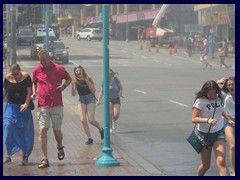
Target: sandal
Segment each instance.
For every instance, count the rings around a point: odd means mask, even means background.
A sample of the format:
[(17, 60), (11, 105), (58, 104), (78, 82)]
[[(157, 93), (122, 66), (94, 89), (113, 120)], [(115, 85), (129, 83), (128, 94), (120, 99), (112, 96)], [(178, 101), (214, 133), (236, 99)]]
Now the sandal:
[(41, 163), (38, 165), (38, 168), (44, 168), (49, 167), (49, 163), (48, 159), (42, 159)]
[(58, 149), (58, 154), (57, 155), (59, 160), (63, 160), (65, 156), (64, 149), (63, 151), (64, 146), (61, 147), (56, 149)]

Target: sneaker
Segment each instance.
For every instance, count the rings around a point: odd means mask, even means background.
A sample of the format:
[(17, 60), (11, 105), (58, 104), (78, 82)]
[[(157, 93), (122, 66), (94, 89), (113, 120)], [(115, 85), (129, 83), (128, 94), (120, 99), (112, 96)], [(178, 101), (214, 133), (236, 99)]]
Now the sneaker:
[(89, 138), (87, 142), (84, 143), (87, 145), (93, 144), (93, 139), (91, 139)]
[(104, 138), (104, 130), (103, 128), (100, 132), (101, 139), (103, 140)]
[(110, 129), (110, 133), (113, 133), (113, 129), (111, 127)]
[(27, 165), (28, 163), (28, 155), (23, 155), (22, 160), (22, 165)]
[(6, 157), (6, 158), (3, 162), (3, 164), (6, 164), (12, 162), (10, 157)]
[(112, 123), (112, 129), (115, 130), (116, 128), (116, 122), (114, 120)]

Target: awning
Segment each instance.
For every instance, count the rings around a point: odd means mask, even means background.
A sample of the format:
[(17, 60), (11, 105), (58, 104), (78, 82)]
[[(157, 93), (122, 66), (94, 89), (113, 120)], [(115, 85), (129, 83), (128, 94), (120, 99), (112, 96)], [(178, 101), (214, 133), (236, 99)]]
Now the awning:
[(195, 5), (194, 7), (194, 11), (204, 10), (209, 8), (217, 6), (221, 6), (223, 4), (198, 4), (200, 5)]

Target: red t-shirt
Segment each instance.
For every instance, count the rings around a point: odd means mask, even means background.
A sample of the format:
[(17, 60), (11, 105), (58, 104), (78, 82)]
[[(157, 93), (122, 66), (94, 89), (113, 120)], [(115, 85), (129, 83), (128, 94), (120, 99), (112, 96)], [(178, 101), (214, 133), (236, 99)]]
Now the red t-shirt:
[(42, 107), (46, 108), (51, 107), (63, 106), (62, 98), (62, 94), (60, 89), (56, 88), (61, 85), (63, 79), (67, 80), (67, 79), (71, 78), (69, 74), (65, 69), (65, 68), (55, 63), (53, 63), (53, 67), (47, 70), (44, 69), (42, 65), (37, 66), (34, 70), (33, 73), (33, 77), (32, 79), (33, 83), (38, 84), (38, 107)]

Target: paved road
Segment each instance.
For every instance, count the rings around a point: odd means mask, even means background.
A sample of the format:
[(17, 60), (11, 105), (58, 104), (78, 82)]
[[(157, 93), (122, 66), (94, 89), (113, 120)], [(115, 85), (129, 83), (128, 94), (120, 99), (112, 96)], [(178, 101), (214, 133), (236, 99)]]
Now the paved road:
[[(185, 176), (196, 175), (196, 168), (200, 162), (200, 158), (187, 143), (185, 139), (193, 126), (191, 123), (191, 107), (195, 92), (200, 89), (203, 83), (207, 80), (212, 79), (216, 80), (224, 76), (231, 76), (235, 74), (235, 59), (232, 55), (226, 59), (226, 63), (231, 64), (234, 69), (220, 71), (217, 58), (209, 61), (215, 66), (212, 70), (208, 69), (202, 69), (197, 54), (192, 58), (187, 57), (184, 53), (182, 49), (178, 49), (178, 54), (168, 55), (168, 49), (161, 48), (159, 54), (153, 49), (148, 53), (147, 43), (144, 44), (144, 49), (140, 51), (138, 42), (127, 42), (110, 41), (110, 64), (113, 69), (119, 72), (119, 76), (124, 86), (124, 97), (122, 100), (121, 116), (118, 123), (118, 128), (112, 137), (115, 137), (119, 149), (129, 154), (129, 157), (139, 156), (149, 163), (155, 168), (167, 175), (180, 176)], [(102, 60), (102, 44), (96, 41), (89, 42), (70, 39), (63, 39), (66, 45), (70, 47), (70, 64), (64, 65), (68, 71), (72, 73), (73, 67), (79, 64), (83, 65), (90, 76), (94, 79), (97, 89), (101, 86), (103, 65)], [(103, 106), (97, 108), (97, 118), (101, 123), (103, 120)], [(207, 175), (218, 175), (214, 159), (211, 168)], [(27, 47), (21, 47), (23, 55), (22, 58), (29, 64)], [(66, 97), (70, 102), (75, 102), (75, 99), (67, 95)], [(137, 164), (142, 164), (141, 159), (133, 158)], [(30, 66), (34, 67), (39, 62), (32, 62)], [(75, 107), (72, 103), (72, 110)], [(70, 92), (70, 88), (66, 92)]]

